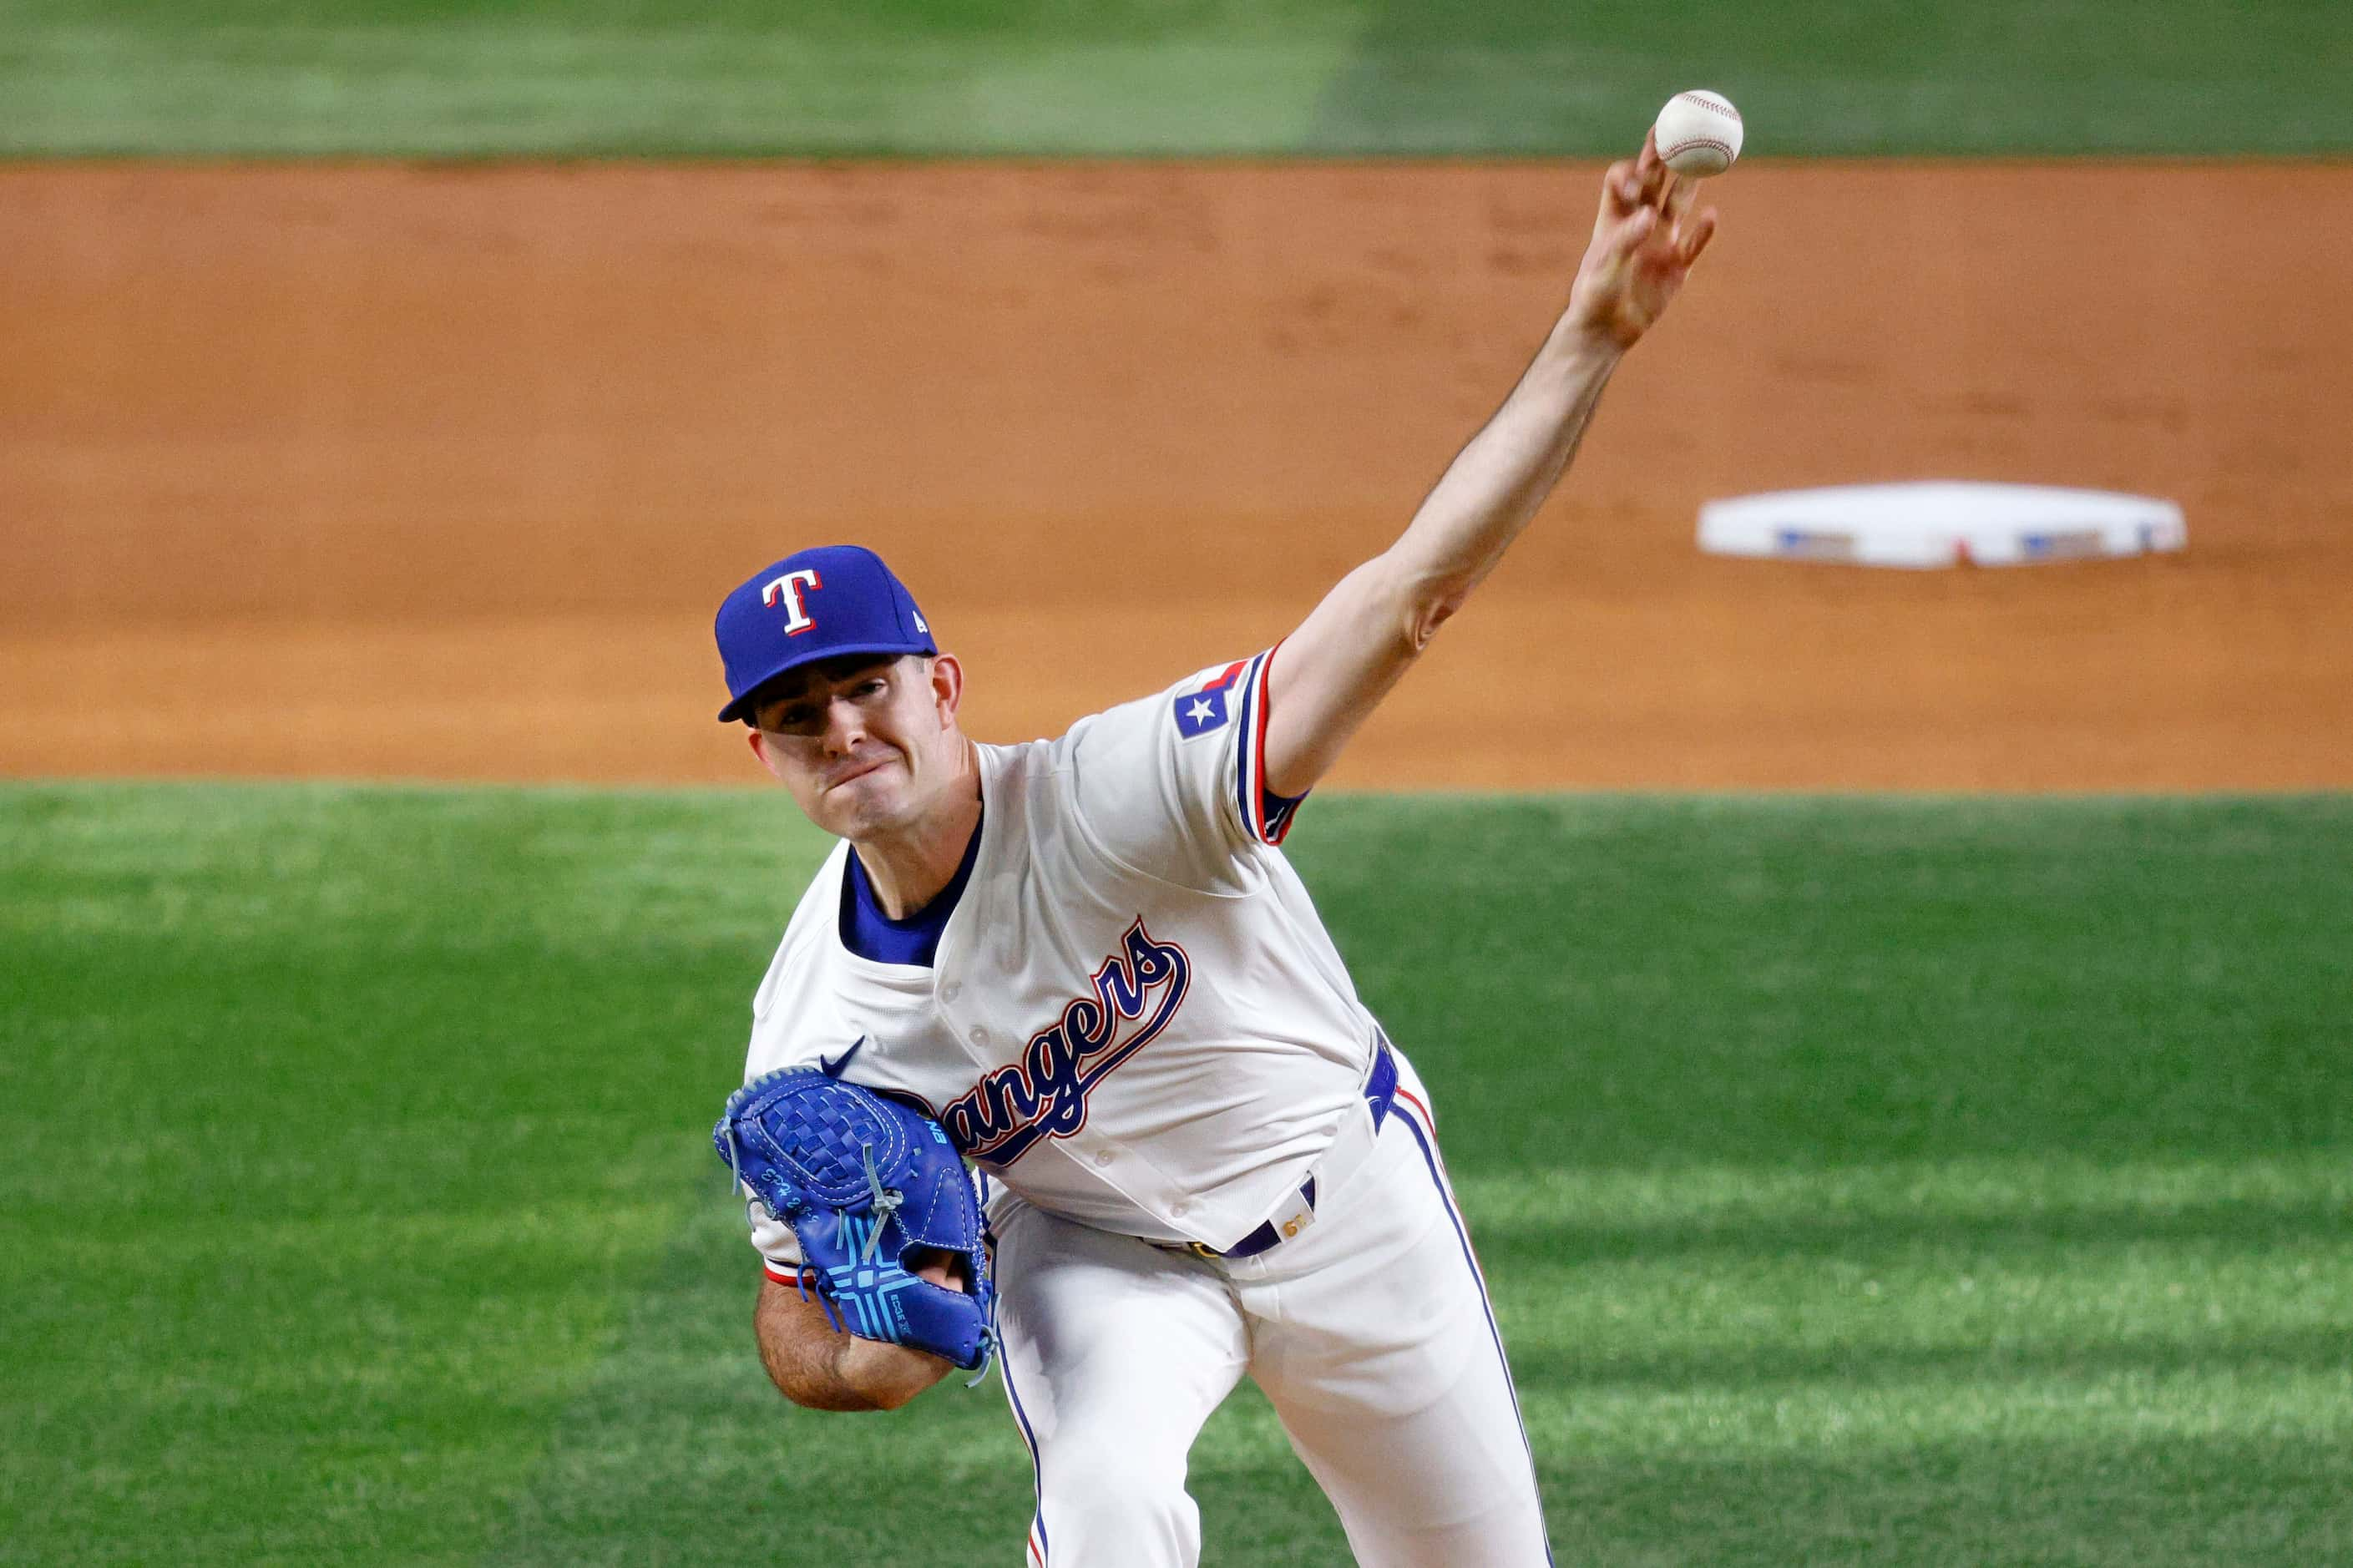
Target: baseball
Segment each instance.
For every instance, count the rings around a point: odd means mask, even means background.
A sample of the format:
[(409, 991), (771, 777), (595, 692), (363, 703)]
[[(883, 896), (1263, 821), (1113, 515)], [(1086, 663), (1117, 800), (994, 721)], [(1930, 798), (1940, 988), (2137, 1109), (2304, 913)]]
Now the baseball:
[(1722, 94), (1697, 89), (1680, 92), (1661, 110), (1653, 128), (1661, 159), (1676, 174), (1696, 178), (1722, 174), (1736, 162), (1744, 142), (1744, 125), (1738, 110)]

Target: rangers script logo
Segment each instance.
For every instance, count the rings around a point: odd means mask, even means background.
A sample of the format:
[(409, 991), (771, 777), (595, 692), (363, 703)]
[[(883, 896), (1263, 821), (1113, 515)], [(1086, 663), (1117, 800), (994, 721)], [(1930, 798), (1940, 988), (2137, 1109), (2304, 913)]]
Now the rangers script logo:
[(1068, 1002), (1055, 1024), (1029, 1037), (1018, 1061), (988, 1072), (973, 1089), (948, 1105), (940, 1118), (960, 1152), (1001, 1167), (1014, 1163), (1041, 1138), (1066, 1138), (1086, 1123), (1088, 1097), (1098, 1083), (1165, 1029), (1188, 993), (1190, 963), (1181, 946), (1154, 940), (1139, 917), (1092, 979), (1092, 993)]

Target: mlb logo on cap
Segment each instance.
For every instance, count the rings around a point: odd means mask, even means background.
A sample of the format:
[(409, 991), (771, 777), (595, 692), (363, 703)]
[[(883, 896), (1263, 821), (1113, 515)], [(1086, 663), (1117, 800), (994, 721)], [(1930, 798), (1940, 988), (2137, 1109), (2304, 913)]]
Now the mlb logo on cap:
[(839, 544), (801, 551), (756, 573), (728, 595), (716, 614), (714, 632), (732, 700), (717, 715), (723, 723), (747, 717), (744, 700), (759, 686), (800, 665), (850, 655), (889, 656), (938, 651), (926, 622), (904, 586), (876, 553), (862, 547)]

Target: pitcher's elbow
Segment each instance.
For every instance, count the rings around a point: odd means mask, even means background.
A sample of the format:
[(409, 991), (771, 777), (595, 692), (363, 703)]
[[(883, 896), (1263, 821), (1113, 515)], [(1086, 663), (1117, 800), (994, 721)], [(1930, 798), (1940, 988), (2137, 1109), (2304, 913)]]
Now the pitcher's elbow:
[(1450, 588), (1420, 596), (1409, 609), (1405, 626), (1405, 642), (1409, 656), (1417, 657), (1426, 650), (1440, 628), (1457, 613), (1468, 598), (1469, 588)]

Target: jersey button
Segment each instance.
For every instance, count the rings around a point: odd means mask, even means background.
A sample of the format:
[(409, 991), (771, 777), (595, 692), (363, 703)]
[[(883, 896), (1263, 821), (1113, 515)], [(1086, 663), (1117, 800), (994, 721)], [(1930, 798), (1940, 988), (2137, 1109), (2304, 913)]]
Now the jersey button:
[(1171, 1205), (1170, 1212), (1173, 1216), (1181, 1217), (1187, 1214), (1191, 1205), (1187, 1200), (1178, 1200)]
[(954, 1002), (961, 993), (961, 984), (953, 981), (941, 985), (939, 994), (944, 1002)]
[(969, 1033), (968, 1038), (974, 1046), (987, 1046), (989, 1041), (989, 1033), (986, 1027), (975, 1026)]
[(1094, 1163), (1099, 1167), (1108, 1166), (1113, 1162), (1116, 1156), (1114, 1152), (1108, 1149), (1098, 1151), (1094, 1157)]

